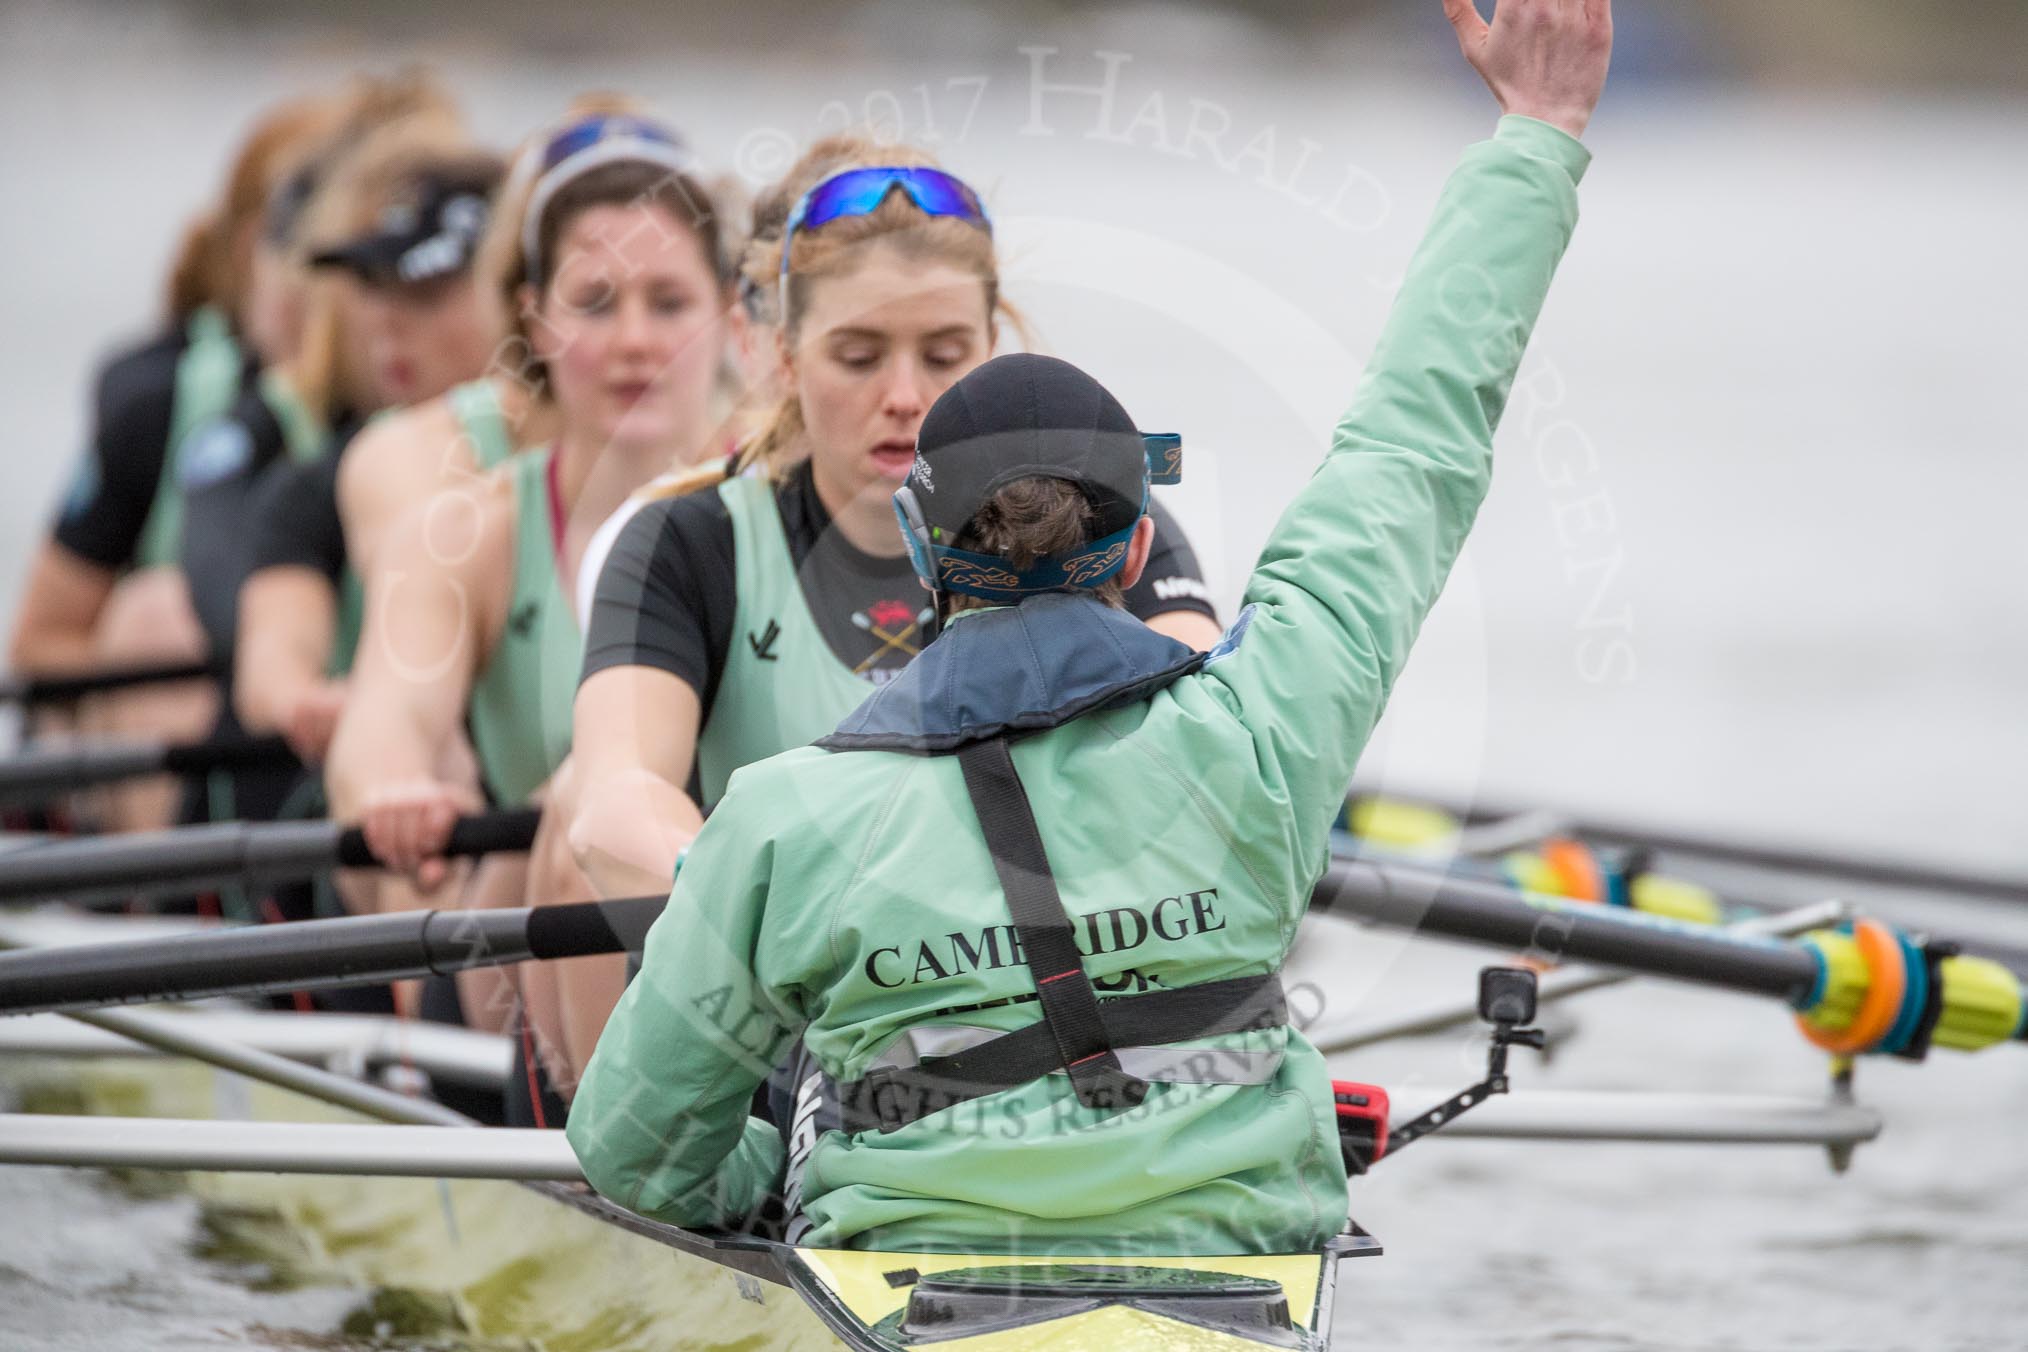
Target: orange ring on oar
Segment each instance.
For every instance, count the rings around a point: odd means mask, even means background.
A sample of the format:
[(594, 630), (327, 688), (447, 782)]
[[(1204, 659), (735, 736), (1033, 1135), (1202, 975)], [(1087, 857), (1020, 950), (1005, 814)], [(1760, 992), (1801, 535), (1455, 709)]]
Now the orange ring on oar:
[(1860, 955), (1868, 968), (1869, 984), (1849, 1027), (1833, 1032), (1815, 1027), (1799, 1017), (1798, 1024), (1806, 1038), (1820, 1048), (1838, 1056), (1854, 1056), (1871, 1050), (1892, 1027), (1900, 1011), (1908, 987), (1904, 949), (1892, 928), (1878, 921), (1863, 918), (1853, 922), (1853, 936)]
[(1607, 898), (1606, 881), (1596, 855), (1591, 848), (1576, 840), (1562, 837), (1553, 837), (1542, 842), (1540, 849), (1542, 858), (1561, 885), (1562, 895), (1569, 899), (1591, 902), (1604, 902)]

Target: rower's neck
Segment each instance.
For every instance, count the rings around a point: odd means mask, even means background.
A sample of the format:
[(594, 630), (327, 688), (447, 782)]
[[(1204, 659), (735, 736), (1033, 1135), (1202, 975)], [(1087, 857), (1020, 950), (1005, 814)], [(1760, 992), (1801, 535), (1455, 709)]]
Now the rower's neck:
[(561, 432), (554, 443), (557, 463), (555, 482), (562, 509), (573, 523), (584, 521), (588, 532), (609, 517), (632, 493), (659, 474), (684, 467), (710, 454), (713, 446), (709, 424), (702, 424), (672, 443), (641, 445), (618, 444), (588, 445), (574, 438), (568, 428)]
[(892, 486), (876, 482), (854, 493), (842, 486), (830, 482), (814, 459), (811, 463), (813, 483), (817, 496), (835, 528), (849, 544), (862, 553), (875, 558), (898, 557), (907, 551), (896, 522)]

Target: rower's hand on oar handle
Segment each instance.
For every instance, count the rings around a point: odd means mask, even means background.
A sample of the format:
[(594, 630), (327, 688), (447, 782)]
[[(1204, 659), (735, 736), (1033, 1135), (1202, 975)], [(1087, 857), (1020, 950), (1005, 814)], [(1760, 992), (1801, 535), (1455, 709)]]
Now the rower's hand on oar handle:
[(439, 887), (448, 876), (449, 864), (441, 855), (455, 823), (462, 816), (483, 811), (484, 805), (473, 791), (465, 787), (427, 778), (386, 785), (371, 792), (362, 804), (358, 824), (370, 850), (387, 868), (410, 875), (418, 887), (426, 891)]
[(1612, 46), (1611, 0), (1496, 0), (1491, 24), (1484, 20), (1474, 0), (1444, 0), (1445, 12), (1456, 32), (1465, 58), (1488, 84), (1503, 112), (1542, 120), (1577, 137), (1582, 135), (1606, 81)]

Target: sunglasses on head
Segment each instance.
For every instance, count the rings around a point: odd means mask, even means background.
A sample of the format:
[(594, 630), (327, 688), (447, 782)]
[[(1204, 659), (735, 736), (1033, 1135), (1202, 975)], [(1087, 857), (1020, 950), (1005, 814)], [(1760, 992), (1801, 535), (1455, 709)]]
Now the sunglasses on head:
[(798, 230), (816, 229), (839, 219), (873, 214), (894, 190), (902, 190), (919, 210), (930, 217), (954, 217), (971, 222), (991, 235), (991, 222), (976, 192), (956, 177), (937, 169), (920, 166), (878, 166), (845, 170), (818, 183), (796, 200), (785, 222), (780, 277), (784, 319), (787, 315), (786, 292), (790, 268), (791, 245)]
[(559, 130), (545, 145), (541, 158), (539, 172), (546, 173), (572, 156), (605, 140), (623, 137), (658, 143), (679, 150), (683, 148), (681, 142), (665, 129), (643, 119), (625, 115), (599, 115), (582, 119)]
[(528, 276), (542, 276), (542, 262), (539, 257), (539, 228), (543, 213), (560, 188), (593, 169), (615, 162), (636, 161), (658, 166), (678, 175), (695, 174), (696, 164), (685, 144), (670, 132), (650, 121), (626, 115), (600, 115), (582, 119), (561, 129), (545, 144), (538, 166), (538, 175), (523, 216), (522, 241)]

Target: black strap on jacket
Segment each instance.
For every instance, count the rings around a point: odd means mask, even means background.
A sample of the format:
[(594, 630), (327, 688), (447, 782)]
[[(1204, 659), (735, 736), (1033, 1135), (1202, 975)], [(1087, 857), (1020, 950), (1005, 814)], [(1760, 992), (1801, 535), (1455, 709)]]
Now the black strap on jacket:
[(965, 743), (956, 753), (1044, 1013), (1042, 1022), (949, 1057), (926, 1058), (917, 1068), (886, 1068), (839, 1089), (846, 1113), (890, 1131), (942, 1108), (1065, 1070), (1081, 1105), (1105, 1112), (1131, 1108), (1144, 1101), (1149, 1085), (1121, 1068), (1115, 1046), (1163, 1044), (1287, 1022), (1285, 1003), (1275, 974), (1148, 993), (1100, 1004), (1086, 972), (1047, 859), (1041, 836), (1005, 738)]
[(1075, 943), (1072, 924), (1058, 893), (1035, 818), (1005, 739), (995, 738), (965, 744), (956, 752), (975, 813), (980, 822), (1049, 1031), (1081, 1105), (1107, 1112), (1137, 1106), (1145, 1098), (1148, 1084), (1122, 1071), (1099, 1014), (1098, 1001)]

